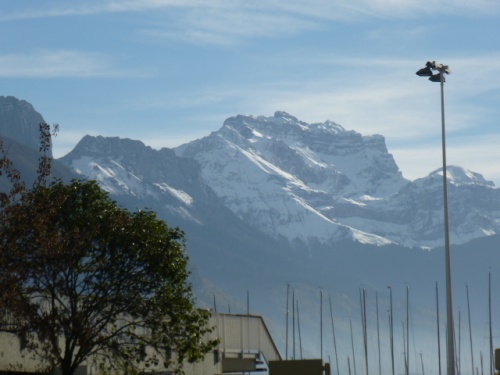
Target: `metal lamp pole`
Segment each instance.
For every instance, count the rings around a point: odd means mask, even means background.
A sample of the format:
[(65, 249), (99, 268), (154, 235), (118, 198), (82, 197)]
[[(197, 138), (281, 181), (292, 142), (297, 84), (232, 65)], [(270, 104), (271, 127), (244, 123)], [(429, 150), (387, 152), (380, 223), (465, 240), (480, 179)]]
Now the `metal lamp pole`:
[[(445, 83), (444, 73), (450, 74), (449, 66), (430, 61), (426, 63), (426, 67), (419, 70), (416, 74), (420, 76), (428, 76), (430, 81), (435, 82), (440, 82), (441, 90), (441, 108), (442, 142), (442, 158), (444, 211), (445, 237), (445, 255), (446, 289), (447, 319), (447, 375), (455, 375), (455, 341), (452, 297), (451, 264), (448, 207), (447, 171), (446, 154), (445, 125), (444, 102), (444, 81)], [(439, 72), (434, 75), (431, 70), (436, 70)]]
[(447, 176), (446, 161), (445, 121), (444, 108), (444, 79), (443, 72), (440, 71), (441, 101), (442, 136), (443, 180), (444, 208), (445, 236), (445, 252), (446, 274), (446, 288), (447, 310), (447, 375), (455, 375), (455, 353), (454, 342), (455, 344), (452, 296), (451, 263), (449, 229), (448, 202)]

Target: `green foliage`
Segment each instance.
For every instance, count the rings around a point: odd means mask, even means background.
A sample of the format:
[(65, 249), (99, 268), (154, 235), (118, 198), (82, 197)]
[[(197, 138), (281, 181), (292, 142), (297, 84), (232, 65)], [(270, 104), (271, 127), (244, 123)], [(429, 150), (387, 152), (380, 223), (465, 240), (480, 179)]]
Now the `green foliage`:
[[(101, 361), (102, 366), (112, 371), (120, 370), (131, 373), (150, 366), (170, 366), (181, 374), (183, 361), (199, 361), (216, 343), (202, 339), (211, 330), (207, 325), (209, 313), (196, 309), (188, 276), (184, 233), (177, 228), (171, 228), (151, 211), (130, 212), (117, 206), (94, 181), (73, 180), (68, 185), (58, 180), (47, 186), (43, 176), (32, 190), (19, 189), (11, 196), (4, 195), (0, 220), (0, 307), (9, 314), (16, 317), (15, 323), (3, 327), (18, 334), (25, 349), (42, 357), (49, 368), (60, 367), (64, 375), (72, 374), (83, 361), (92, 359)], [(47, 171), (45, 158), (39, 164)]]
[[(28, 189), (19, 171), (9, 157), (9, 146), (6, 146), (4, 139), (0, 137), (0, 214), (3, 207), (7, 205), (21, 194), (25, 193)], [(37, 177), (33, 183), (33, 187), (46, 184), (47, 178), (51, 175), (52, 163), (52, 158), (49, 156), (51, 151), (51, 143), (52, 137), (56, 137), (60, 127), (57, 124), (52, 127), (46, 123), (39, 123), (39, 137), (40, 141), (38, 167), (36, 174)]]

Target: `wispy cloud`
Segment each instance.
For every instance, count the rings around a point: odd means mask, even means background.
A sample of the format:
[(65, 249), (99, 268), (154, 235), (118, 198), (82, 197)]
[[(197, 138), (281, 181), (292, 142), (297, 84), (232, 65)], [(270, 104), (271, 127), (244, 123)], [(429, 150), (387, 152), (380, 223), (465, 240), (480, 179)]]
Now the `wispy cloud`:
[[(425, 60), (380, 58), (341, 58), (324, 56), (319, 58), (311, 58), (299, 57), (299, 64), (307, 65), (311, 69), (319, 65), (332, 66), (330, 76), (322, 76), (320, 81), (311, 82), (308, 78), (280, 83), (274, 82), (274, 88), (266, 87), (263, 91), (269, 93), (269, 98), (263, 101), (272, 106), (286, 105), (305, 114), (310, 113), (314, 118), (323, 117), (328, 112), (354, 119), (359, 119), (359, 127), (368, 126), (379, 118), (398, 117), (397, 113), (404, 113), (411, 126), (421, 123), (426, 119), (425, 113), (431, 108), (440, 109), (435, 105), (439, 94), (439, 84), (430, 84), (415, 75), (415, 71), (425, 64)], [(462, 113), (456, 118), (462, 125), (471, 119), (470, 108), (462, 108), (471, 98), (489, 92), (500, 92), (500, 54), (495, 53), (469, 57), (448, 57), (442, 61), (449, 63), (453, 69), (446, 86), (448, 104), (455, 110)], [(370, 113), (370, 122), (363, 118), (363, 113)]]
[(30, 9), (24, 6), (20, 9), (9, 12), (4, 12), (0, 17), (0, 21), (10, 21), (28, 19), (46, 18), (76, 16), (86, 16), (99, 14), (129, 12), (140, 12), (172, 7), (195, 7), (207, 2), (200, 0), (103, 0), (101, 1), (89, 0), (71, 3), (71, 4), (64, 1), (59, 1), (45, 2), (42, 6), (38, 7), (32, 6)]
[[(498, 167), (498, 145), (500, 141), (500, 136), (497, 134), (484, 134), (473, 137), (461, 138), (454, 138), (447, 142), (447, 164), (460, 166), (473, 171), (480, 173), (488, 180), (492, 180), (496, 181), (496, 185), (499, 186), (500, 176), (500, 171)], [(439, 138), (424, 146), (412, 147), (408, 144), (403, 148), (393, 147), (388, 150), (392, 153), (400, 169), (405, 177), (411, 180), (418, 178), (424, 177), (436, 169), (441, 168), (442, 164), (442, 150)]]
[(210, 30), (215, 34), (222, 29), (247, 36), (255, 36), (280, 34), (287, 29), (318, 27), (325, 21), (339, 20), (346, 21), (370, 18), (400, 19), (413, 18), (424, 15), (444, 15), (448, 14), (469, 16), (494, 16), (500, 14), (500, 3), (495, 0), (445, 0), (441, 1), (429, 0), (336, 0), (312, 0), (305, 2), (301, 0), (255, 0), (251, 2), (243, 0), (226, 1), (220, 0), (91, 0), (70, 3), (60, 0), (44, 2), (43, 6), (20, 7), (11, 6), (11, 11), (3, 11), (0, 17), (0, 22), (27, 19), (75, 16), (86, 16), (109, 13), (140, 12), (169, 10), (176, 8), (184, 10), (181, 20), (187, 29)]
[(0, 55), (0, 77), (11, 78), (18, 78), (22, 77), (37, 78), (70, 77), (112, 77), (136, 75), (144, 75), (144, 73), (136, 73), (118, 68), (113, 64), (113, 60), (108, 56), (103, 54), (86, 52), (71, 50), (37, 50), (29, 53), (20, 53)]
[(269, 7), (266, 11), (255, 6), (234, 3), (230, 5), (218, 6), (206, 5), (191, 8), (179, 13), (179, 17), (167, 23), (155, 24), (139, 32), (145, 35), (162, 39), (172, 39), (185, 42), (200, 44), (209, 44), (228, 45), (235, 44), (242, 39), (265, 37), (279, 37), (293, 35), (309, 30), (314, 30), (322, 27), (321, 23), (316, 20), (288, 12), (270, 11)]

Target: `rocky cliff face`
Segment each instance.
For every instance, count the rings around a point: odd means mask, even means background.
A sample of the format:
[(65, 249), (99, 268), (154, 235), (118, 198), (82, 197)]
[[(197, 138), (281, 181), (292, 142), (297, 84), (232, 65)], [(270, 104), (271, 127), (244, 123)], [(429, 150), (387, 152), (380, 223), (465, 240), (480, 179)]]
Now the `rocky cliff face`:
[[(290, 254), (285, 245), (251, 226), (229, 210), (206, 183), (202, 176), (200, 166), (195, 160), (177, 156), (171, 149), (154, 150), (140, 142), (127, 139), (85, 136), (69, 154), (58, 160), (87, 178), (97, 180), (102, 188), (109, 192), (111, 197), (121, 205), (131, 210), (144, 209), (153, 209), (169, 226), (180, 227), (186, 234), (191, 268), (196, 268), (193, 274), (197, 281), (197, 295), (210, 303), (214, 299), (214, 295), (224, 295), (215, 285), (224, 285), (232, 291), (239, 289), (239, 285), (253, 279), (258, 274), (271, 274), (270, 269), (276, 264), (283, 264), (283, 258)], [(201, 274), (209, 278), (210, 282), (202, 279)], [(277, 253), (281, 259), (276, 261)]]
[[(347, 239), (378, 245), (394, 243), (412, 247), (433, 247), (442, 245), (443, 233), (442, 175), (439, 170), (422, 179), (412, 182), (403, 178), (392, 156), (387, 150), (384, 138), (379, 135), (363, 136), (330, 121), (319, 124), (307, 124), (284, 112), (276, 112), (273, 117), (238, 116), (227, 119), (221, 129), (204, 138), (179, 147), (175, 150), (178, 155), (197, 160), (201, 165), (203, 178), (231, 210), (248, 223), (275, 237), (307, 244), (319, 243), (328, 244)], [(492, 202), (500, 202), (500, 190), (481, 176), (458, 167), (448, 169), (451, 241), (456, 244), (499, 232), (500, 205)]]
[(199, 195), (210, 194), (200, 179), (199, 166), (195, 161), (177, 157), (173, 151), (169, 149), (154, 150), (146, 146), (141, 142), (128, 139), (97, 137), (85, 136), (78, 144), (73, 151), (59, 160), (66, 165), (85, 177), (97, 180), (104, 189), (133, 209), (149, 207), (166, 214), (170, 211), (169, 217), (176, 213), (187, 219), (198, 221), (196, 210), (197, 199)]
[[(41, 114), (36, 111), (31, 104), (24, 100), (20, 100), (11, 96), (0, 96), (0, 136), (11, 139), (24, 145), (38, 152), (40, 145), (39, 129), (38, 124), (45, 122)], [(49, 156), (52, 155), (51, 150)]]
[[(227, 119), (219, 130), (206, 137), (173, 149), (154, 150), (140, 142), (127, 139), (85, 136), (72, 152), (59, 161), (87, 178), (95, 179), (117, 199), (130, 208), (152, 208), (166, 220), (194, 231), (217, 232), (222, 236), (243, 231), (247, 238), (267, 237), (303, 248), (326, 246), (345, 240), (375, 245), (396, 244), (412, 247), (440, 247), (443, 242), (443, 215), (442, 172), (438, 170), (419, 180), (409, 181), (403, 178), (392, 156), (386, 148), (384, 137), (377, 135), (364, 136), (331, 121), (315, 124), (308, 124), (284, 112), (277, 112), (272, 116), (237, 116)], [(451, 165), (448, 169), (450, 234), (452, 244), (466, 243), (473, 239), (496, 234), (500, 229), (500, 190), (480, 175)], [(1, 97), (0, 102), (0, 130), (25, 146), (37, 147), (38, 122), (44, 121), (29, 103), (10, 97)], [(234, 229), (235, 222), (240, 229)]]

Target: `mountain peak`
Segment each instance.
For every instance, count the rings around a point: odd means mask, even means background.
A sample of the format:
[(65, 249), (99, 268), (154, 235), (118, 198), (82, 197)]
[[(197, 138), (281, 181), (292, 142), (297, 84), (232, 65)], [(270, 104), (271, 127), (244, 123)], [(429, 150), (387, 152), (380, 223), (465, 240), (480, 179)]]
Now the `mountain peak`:
[[(313, 237), (325, 242), (334, 239), (353, 237), (354, 230), (349, 224), (345, 225), (335, 219), (336, 210), (331, 208), (336, 200), (366, 196), (382, 199), (396, 193), (408, 181), (403, 178), (392, 156), (387, 151), (384, 137), (378, 135), (364, 136), (354, 131), (348, 131), (332, 121), (308, 124), (285, 112), (278, 111), (271, 117), (238, 115), (227, 119), (221, 129), (202, 139), (174, 149), (178, 155), (195, 159), (201, 164), (203, 177), (230, 209), (245, 220), (274, 236), (307, 242)], [(365, 234), (364, 238), (375, 239)]]
[[(447, 177), (450, 182), (456, 185), (481, 185), (494, 186), (494, 183), (485, 179), (482, 174), (475, 172), (469, 170), (461, 167), (452, 165), (447, 167)], [(442, 167), (440, 170), (441, 177), (442, 175)]]
[(298, 122), (298, 119), (295, 117), (291, 115), (286, 112), (282, 111), (276, 111), (274, 114), (274, 118), (279, 119), (281, 119), (291, 121)]
[[(20, 100), (12, 96), (0, 96), (0, 137), (8, 138), (20, 143), (38, 152), (40, 147), (40, 141), (39, 124), (45, 122), (41, 114), (36, 111), (31, 104), (24, 100)], [(49, 149), (49, 154), (51, 157), (52, 153)]]
[[(208, 136), (173, 149), (154, 150), (139, 141), (115, 137), (85, 136), (71, 153), (59, 160), (89, 178), (96, 178), (104, 188), (132, 204), (142, 203), (180, 217), (188, 222), (205, 223), (207, 218), (217, 216), (217, 210), (196, 205), (204, 199), (215, 202), (233, 217), (257, 231), (276, 240), (305, 245), (330, 244), (345, 240), (381, 245), (389, 243), (431, 247), (440, 246), (442, 239), (442, 169), (437, 169), (426, 177), (412, 182), (403, 178), (381, 135), (364, 135), (328, 120), (322, 123), (307, 123), (283, 111), (276, 111), (273, 116), (254, 116), (238, 115), (227, 119), (221, 128)], [(463, 243), (475, 238), (500, 232), (500, 190), (480, 174), (455, 166), (449, 166), (447, 172), (450, 188), (450, 238), (452, 243)], [(17, 118), (24, 118), (21, 112), (34, 113), (32, 105), (12, 97), (1, 97), (0, 110), (7, 113), (17, 106)]]
[[(471, 185), (491, 187), (495, 187), (494, 183), (485, 179), (482, 174), (475, 172), (469, 170), (459, 166), (449, 165), (447, 168), (447, 180), (449, 184), (457, 186), (467, 186)], [(442, 184), (443, 168), (438, 168), (432, 172), (427, 176), (423, 178), (415, 180), (415, 183), (419, 185), (427, 185), (437, 183)]]

